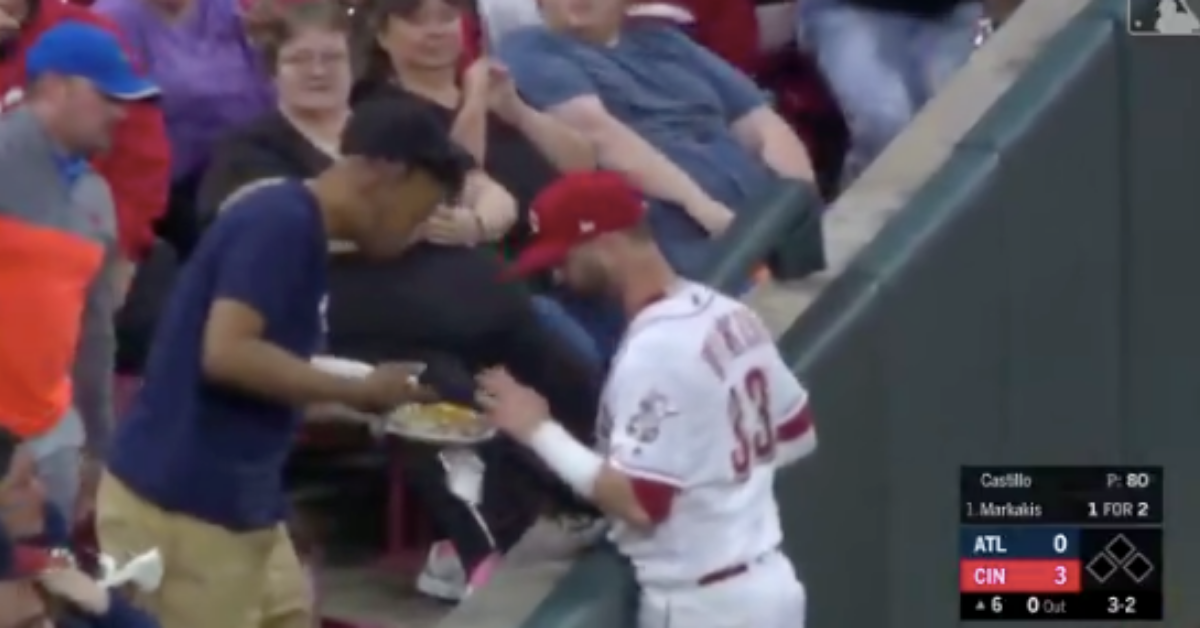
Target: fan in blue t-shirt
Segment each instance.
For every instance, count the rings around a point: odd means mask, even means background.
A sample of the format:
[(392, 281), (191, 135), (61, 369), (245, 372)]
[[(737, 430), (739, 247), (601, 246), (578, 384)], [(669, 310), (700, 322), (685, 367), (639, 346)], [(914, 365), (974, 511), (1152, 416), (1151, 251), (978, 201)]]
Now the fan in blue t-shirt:
[(424, 221), (441, 201), (458, 192), (471, 161), (451, 143), (438, 121), (422, 108), (382, 103), (358, 108), (342, 133), (341, 160), (313, 180), (266, 183), (235, 198), (206, 234), (179, 277), (160, 320), (147, 364), (145, 384), (116, 432), (97, 500), (97, 532), (104, 552), (131, 556), (157, 546), (168, 569), (155, 603), (162, 616), (183, 620), (202, 609), (252, 607), (264, 589), (265, 570), (300, 583), (299, 564), (281, 523), (286, 511), (281, 471), (299, 423), (299, 409), (309, 404), (338, 403), (375, 412), (423, 396), (424, 390), (412, 384), (412, 372), (398, 365), (381, 365), (366, 379), (341, 378), (313, 369), (309, 361), (321, 341), (327, 248), (330, 240), (352, 241), (364, 254), (383, 258), (402, 253), (415, 226)]

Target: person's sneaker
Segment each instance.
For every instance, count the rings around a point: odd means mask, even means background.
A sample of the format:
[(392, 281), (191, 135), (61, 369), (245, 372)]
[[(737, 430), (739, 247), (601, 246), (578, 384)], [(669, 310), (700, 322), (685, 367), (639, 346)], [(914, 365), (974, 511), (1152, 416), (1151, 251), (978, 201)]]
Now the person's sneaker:
[(500, 558), (498, 554), (493, 553), (483, 560), (472, 572), (467, 584), (467, 596), (485, 586), (492, 576), (495, 570), (499, 566)]
[(438, 541), (431, 546), (427, 560), (416, 582), (416, 587), (419, 592), (436, 599), (454, 602), (460, 601), (466, 595), (468, 588), (467, 577), (453, 545), (448, 541)]

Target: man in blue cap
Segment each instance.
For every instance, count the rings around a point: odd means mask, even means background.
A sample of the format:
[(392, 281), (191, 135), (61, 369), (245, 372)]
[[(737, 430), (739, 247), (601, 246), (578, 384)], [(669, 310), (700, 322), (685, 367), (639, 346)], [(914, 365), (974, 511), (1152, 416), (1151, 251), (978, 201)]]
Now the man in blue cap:
[(108, 149), (115, 124), (123, 117), (125, 103), (157, 96), (157, 87), (137, 74), (112, 32), (82, 22), (65, 22), (46, 31), (28, 50), (25, 58), (27, 82), (24, 105), (0, 118), (0, 269), (0, 292), (20, 301), (20, 307), (0, 307), (0, 425), (24, 439), (51, 502), (69, 517), (75, 510), (80, 487), (80, 448), (85, 446), (92, 460), (102, 460), (112, 419), (112, 379), (115, 348), (113, 321), (119, 304), (117, 228), (113, 198), (107, 183), (90, 167), (86, 158)]

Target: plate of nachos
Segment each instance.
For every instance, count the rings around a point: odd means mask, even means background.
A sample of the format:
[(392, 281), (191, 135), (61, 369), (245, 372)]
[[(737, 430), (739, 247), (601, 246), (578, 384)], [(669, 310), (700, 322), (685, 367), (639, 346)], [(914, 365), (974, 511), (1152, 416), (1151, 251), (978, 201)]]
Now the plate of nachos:
[(485, 422), (478, 412), (473, 409), (462, 405), (442, 402), (426, 404), (410, 404), (403, 406), (392, 412), (386, 417), (386, 431), (402, 438), (432, 444), (466, 446), (480, 443), (494, 437), (496, 429)]

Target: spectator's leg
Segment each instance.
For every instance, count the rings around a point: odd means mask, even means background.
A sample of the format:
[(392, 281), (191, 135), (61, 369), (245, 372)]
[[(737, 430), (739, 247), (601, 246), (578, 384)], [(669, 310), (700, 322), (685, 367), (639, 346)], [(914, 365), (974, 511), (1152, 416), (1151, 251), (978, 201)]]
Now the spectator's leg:
[(719, 252), (718, 241), (710, 239), (696, 240), (675, 239), (667, 237), (656, 237), (656, 241), (674, 270), (681, 276), (703, 282), (714, 262), (715, 257)]
[(164, 559), (164, 577), (158, 589), (151, 593), (135, 593), (136, 602), (156, 618), (163, 628), (194, 628), (198, 626), (220, 626), (224, 628), (257, 628), (261, 620), (268, 579), (267, 565), (278, 544), (279, 531), (274, 529), (245, 533), (235, 532), (181, 515), (168, 513), (138, 496), (110, 474), (101, 480), (97, 503), (96, 527), (101, 550), (122, 562), (152, 549), (159, 549)]
[(836, 1), (801, 3), (800, 20), (801, 39), (810, 49), (842, 110), (851, 133), (851, 144), (843, 171), (843, 178), (847, 185), (863, 171), (905, 127), (915, 112), (908, 79), (907, 43), (912, 29), (911, 21), (902, 16), (844, 5)]
[(941, 88), (967, 61), (975, 49), (975, 39), (983, 13), (983, 6), (979, 3), (969, 3), (961, 5), (943, 19), (921, 23), (911, 43), (913, 47), (912, 54), (918, 75), (920, 91), (917, 96), (921, 105), (933, 98)]
[[(480, 522), (462, 500), (449, 490), (446, 471), (438, 457), (438, 449), (433, 447), (414, 443), (405, 444), (400, 454), (405, 470), (405, 477), (417, 494), (433, 520), (439, 536), (450, 540), (456, 550), (464, 570), (468, 573), (493, 552), (490, 522)], [(488, 475), (505, 472), (489, 465), (485, 470), (485, 482)]]
[(601, 368), (605, 371), (618, 345), (626, 324), (625, 316), (618, 306), (608, 302), (574, 294), (567, 290), (563, 290), (555, 298), (568, 315), (578, 322), (589, 335), (599, 355)]
[[(515, 532), (510, 531), (511, 517), (524, 514), (531, 522), (537, 511), (512, 502), (494, 518), (490, 509), (481, 508), (482, 520), (457, 496), (449, 489), (446, 470), (439, 457), (437, 448), (413, 443), (404, 443), (399, 454), (404, 468), (404, 476), (432, 520), (438, 537), (449, 541), (454, 551), (447, 556), (440, 545), (435, 545), (418, 581), (418, 588), (428, 595), (453, 601), (465, 594), (465, 579), (497, 551), (505, 551), (519, 539), (528, 523)], [(474, 406), (474, 377), (467, 365), (449, 355), (434, 353), (404, 355), (403, 359), (417, 359), (426, 363), (426, 370), (422, 375), (422, 381), (436, 390), (442, 399)], [(492, 499), (489, 494), (497, 484), (514, 483), (513, 469), (488, 454), (492, 443), (479, 447), (478, 454), (485, 464), (483, 498), (485, 502)]]
[(79, 494), (82, 465), (82, 448), (84, 441), (84, 430), (81, 419), (75, 409), (70, 409), (50, 432), (29, 441), (27, 445), (37, 464), (39, 479), (45, 487), (47, 498), (69, 521), (73, 521)]
[(42, 457), (37, 459), (38, 476), (44, 487), (49, 502), (70, 521), (73, 520), (79, 493), (82, 465), (80, 448), (64, 447), (55, 450)]
[(286, 527), (281, 524), (275, 529), (273, 546), (266, 566), (267, 572), (264, 603), (260, 620), (256, 625), (260, 628), (314, 628), (315, 592), (309, 577), (301, 563)]
[(580, 322), (574, 319), (559, 302), (550, 297), (538, 295), (533, 298), (533, 306), (542, 322), (579, 352), (581, 356), (597, 366), (603, 362), (596, 342)]

